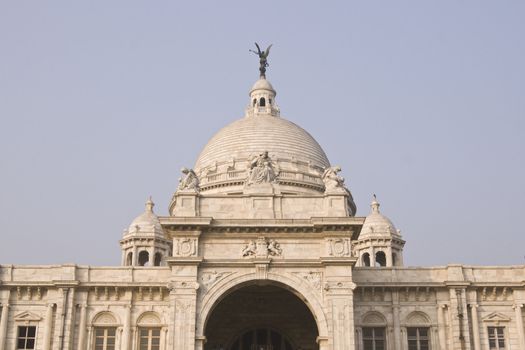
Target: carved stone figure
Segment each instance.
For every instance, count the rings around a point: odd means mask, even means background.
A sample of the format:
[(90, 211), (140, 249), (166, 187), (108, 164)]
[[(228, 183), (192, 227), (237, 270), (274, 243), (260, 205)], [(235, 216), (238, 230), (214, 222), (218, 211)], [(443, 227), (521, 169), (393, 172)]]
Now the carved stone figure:
[(268, 254), (274, 256), (279, 255), (282, 253), (282, 249), (279, 247), (279, 243), (278, 243), (274, 240), (270, 240), (267, 247), (268, 251)]
[(274, 240), (267, 241), (264, 237), (258, 237), (257, 241), (253, 240), (249, 242), (245, 246), (242, 251), (242, 256), (245, 257), (252, 256), (260, 258), (266, 258), (269, 256), (278, 256), (282, 255), (282, 250), (279, 244)]
[(325, 185), (325, 192), (329, 192), (335, 190), (342, 189), (346, 191), (344, 185), (344, 178), (338, 175), (341, 170), (340, 166), (332, 166), (334, 167), (329, 167), (325, 169), (322, 175), (322, 179)]
[(252, 256), (256, 254), (257, 250), (257, 246), (255, 241), (250, 241), (242, 251), (242, 256), (244, 257), (248, 256)]
[(257, 51), (252, 50), (248, 50), (254, 53), (259, 56), (260, 62), (260, 67), (259, 69), (261, 78), (266, 78), (265, 73), (266, 73), (266, 69), (269, 65), (267, 61), (268, 56), (272, 45), (269, 45), (267, 49), (264, 51), (262, 51), (257, 43), (255, 43), (256, 48), (257, 46)]
[(196, 174), (193, 170), (194, 169), (189, 169), (184, 167), (181, 169), (181, 173), (182, 171), (184, 177), (179, 179), (178, 191), (193, 191), (198, 192), (199, 190), (199, 180)]
[(277, 179), (277, 175), (273, 165), (271, 159), (268, 155), (267, 150), (258, 156), (253, 159), (250, 164), (250, 171), (249, 176), (247, 182), (248, 185), (254, 184), (267, 183), (274, 183)]

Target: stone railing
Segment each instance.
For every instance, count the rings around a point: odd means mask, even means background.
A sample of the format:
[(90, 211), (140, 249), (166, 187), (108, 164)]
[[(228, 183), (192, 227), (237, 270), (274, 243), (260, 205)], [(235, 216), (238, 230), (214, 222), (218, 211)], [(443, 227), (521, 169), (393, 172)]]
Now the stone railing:
[[(202, 192), (212, 188), (227, 186), (231, 185), (234, 186), (243, 183), (247, 178), (249, 173), (248, 170), (232, 170), (223, 172), (208, 174), (200, 178), (200, 187)], [(278, 183), (285, 183), (289, 185), (296, 185), (301, 187), (305, 186), (323, 190), (324, 186), (322, 179), (318, 176), (311, 174), (301, 172), (285, 170), (280, 170), (278, 177)]]

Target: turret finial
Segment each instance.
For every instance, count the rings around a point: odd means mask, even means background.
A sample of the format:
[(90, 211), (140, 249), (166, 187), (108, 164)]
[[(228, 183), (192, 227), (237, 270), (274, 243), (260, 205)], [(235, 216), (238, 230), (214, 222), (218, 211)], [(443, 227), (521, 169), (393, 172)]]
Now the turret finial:
[(154, 203), (151, 196), (150, 195), (146, 203), (146, 211), (151, 212), (153, 212), (153, 208), (155, 204)]
[(377, 198), (376, 194), (373, 194), (373, 199), (371, 204), (372, 212), (379, 213), (379, 208), (380, 204), (377, 200)]

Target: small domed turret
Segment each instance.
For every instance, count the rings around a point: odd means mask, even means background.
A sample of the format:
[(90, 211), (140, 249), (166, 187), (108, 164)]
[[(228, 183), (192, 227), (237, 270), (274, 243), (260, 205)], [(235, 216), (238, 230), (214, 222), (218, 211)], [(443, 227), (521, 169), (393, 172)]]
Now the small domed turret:
[(356, 254), (359, 258), (356, 266), (389, 267), (403, 265), (403, 260), (402, 253), (405, 242), (401, 238), (400, 231), (396, 229), (394, 225), (389, 218), (380, 213), (379, 209), (380, 205), (374, 194), (371, 206), (371, 211), (364, 221), (359, 237), (354, 248)]
[(145, 211), (133, 220), (128, 229), (124, 231), (124, 238), (131, 236), (159, 236), (164, 238), (164, 233), (162, 227), (158, 218), (153, 211), (154, 204), (150, 197), (145, 205)]
[(154, 204), (150, 197), (145, 206), (145, 211), (133, 220), (128, 229), (124, 230), (123, 238), (120, 242), (122, 253), (122, 265), (131, 266), (159, 266), (163, 264), (165, 257), (169, 254), (171, 247), (171, 242), (166, 239), (162, 226), (157, 216), (153, 211)]

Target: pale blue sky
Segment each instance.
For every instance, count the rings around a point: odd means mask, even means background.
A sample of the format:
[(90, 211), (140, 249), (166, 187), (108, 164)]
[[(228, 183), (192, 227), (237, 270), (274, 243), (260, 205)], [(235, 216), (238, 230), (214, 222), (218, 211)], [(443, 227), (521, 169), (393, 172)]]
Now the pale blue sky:
[(0, 263), (33, 264), (67, 263), (113, 265), (120, 264), (119, 240), (123, 229), (142, 211), (145, 200), (152, 194), (158, 214), (165, 215), (182, 166), (192, 166), (202, 147), (219, 128), (242, 116), (249, 88), (257, 78), (257, 57), (248, 52), (255, 40), (266, 46), (273, 42), (268, 77), (278, 92), (277, 101), (284, 117), (306, 128), (321, 144), (333, 164), (340, 164), (361, 216), (368, 214), (371, 193), (377, 193), (384, 214), (390, 217), (406, 238), (405, 259), (406, 265), (482, 264), (523, 264), (525, 252), (525, 181), (525, 1), (344, 1), (338, 2), (304, 1), (226, 2), (125, 1), (0, 1)]

